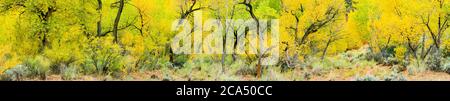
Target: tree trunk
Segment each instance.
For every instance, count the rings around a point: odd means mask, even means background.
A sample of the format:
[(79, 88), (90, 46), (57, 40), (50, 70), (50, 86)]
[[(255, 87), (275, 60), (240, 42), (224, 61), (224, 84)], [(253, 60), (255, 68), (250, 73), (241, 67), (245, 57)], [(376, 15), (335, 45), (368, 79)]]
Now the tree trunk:
[(252, 18), (256, 23), (257, 25), (257, 30), (256, 28), (257, 33), (259, 36), (259, 46), (260, 48), (258, 54), (258, 62), (256, 70), (257, 72), (257, 78), (260, 78), (261, 76), (261, 62), (263, 61), (261, 61), (263, 54), (263, 48), (264, 46), (262, 40), (263, 42), (263, 35), (261, 35), (262, 33), (260, 31), (260, 25), (259, 20), (256, 16), (253, 11), (253, 7), (250, 3), (251, 1), (246, 0), (241, 4), (244, 4), (247, 8), (248, 14), (249, 12)]
[(99, 20), (97, 22), (97, 36), (101, 36), (102, 32), (102, 24), (101, 26), (102, 20), (102, 12), (101, 14), (102, 6), (102, 1), (101, 0), (97, 0), (98, 5), (97, 10), (98, 15), (99, 13)]
[(49, 43), (47, 36), (50, 30), (48, 27), (48, 25), (50, 18), (55, 11), (56, 13), (56, 8), (52, 7), (48, 7), (47, 10), (47, 12), (41, 11), (39, 11), (39, 16), (42, 22), (44, 27), (42, 32), (41, 30), (39, 34), (42, 34), (42, 38), (40, 35), (41, 41), (41, 47), (40, 52), (44, 52), (43, 51), (47, 46), (48, 48), (47, 44)]
[(117, 13), (117, 15), (114, 22), (113, 30), (114, 38), (113, 42), (116, 43), (120, 42), (119, 41), (118, 36), (118, 26), (120, 21), (120, 17), (121, 17), (124, 6), (124, 0), (120, 0), (119, 3), (119, 9)]
[(323, 50), (321, 60), (323, 60), (326, 54), (327, 50), (329, 46), (332, 41), (332, 38), (330, 38), (327, 42), (325, 49)]

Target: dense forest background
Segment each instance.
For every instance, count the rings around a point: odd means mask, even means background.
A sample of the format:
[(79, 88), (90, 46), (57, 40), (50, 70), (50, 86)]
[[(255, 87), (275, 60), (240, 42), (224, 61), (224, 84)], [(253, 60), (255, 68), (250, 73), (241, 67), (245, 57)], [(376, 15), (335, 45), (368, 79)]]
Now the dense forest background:
[[(69, 0), (0, 0), (0, 74), (2, 80), (170, 80), (322, 80), (356, 80), (360, 81), (383, 80), (450, 80), (450, 29), (450, 0), (444, 0)], [(225, 22), (226, 19), (279, 19), (280, 40), (279, 44), (280, 60), (276, 65), (265, 66), (258, 62), (264, 55), (244, 54), (215, 54), (211, 55), (193, 54), (174, 54), (170, 44), (173, 38), (179, 31), (172, 29), (172, 23), (178, 19), (186, 19), (189, 24), (194, 24), (193, 13), (200, 11), (204, 20), (211, 18)], [(226, 27), (231, 29), (237, 34), (237, 27)], [(204, 31), (204, 36), (212, 32)]]

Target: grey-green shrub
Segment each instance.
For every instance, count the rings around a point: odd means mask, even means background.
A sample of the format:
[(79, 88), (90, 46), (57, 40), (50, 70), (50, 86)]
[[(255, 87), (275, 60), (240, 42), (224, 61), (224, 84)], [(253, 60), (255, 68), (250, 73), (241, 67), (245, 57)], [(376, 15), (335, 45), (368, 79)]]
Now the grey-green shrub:
[(395, 71), (391, 72), (391, 74), (385, 77), (384, 78), (385, 81), (407, 81), (406, 77), (405, 77), (400, 73), (396, 73), (398, 72)]
[(30, 58), (26, 59), (23, 63), (26, 67), (30, 67), (28, 69), (30, 73), (29, 77), (30, 76), (37, 76), (41, 78), (41, 79), (45, 79), (47, 75), (50, 71), (50, 66), (51, 64), (49, 60), (43, 56), (39, 56), (41, 55), (37, 56), (33, 57), (35, 58)]
[(30, 73), (29, 68), (23, 65), (18, 65), (10, 69), (6, 70), (2, 76), (2, 80), (15, 81), (19, 81), (24, 80), (22, 79), (30, 75)]
[(423, 72), (427, 70), (427, 66), (423, 61), (413, 60), (412, 60), (410, 64), (407, 66), (406, 67), (409, 75), (414, 75), (416, 73)]
[(378, 81), (378, 80), (375, 76), (371, 75), (366, 75), (362, 77), (356, 77), (356, 81)]
[(120, 48), (111, 46), (107, 46), (95, 45), (96, 44), (92, 45), (90, 49), (86, 51), (87, 53), (85, 62), (83, 63), (84, 69), (83, 71), (85, 72), (92, 73), (105, 74), (109, 74), (120, 70), (120, 69), (123, 65), (122, 66), (123, 60), (122, 62), (123, 57), (121, 52), (123, 51)]
[(73, 66), (69, 66), (69, 67), (64, 69), (63, 71), (62, 69), (62, 73), (61, 76), (62, 74), (62, 79), (67, 80), (73, 80), (77, 78), (78, 76), (78, 72), (79, 72), (77, 67)]
[(443, 67), (443, 69), (447, 72), (445, 73), (450, 73), (450, 57), (448, 57), (444, 60)]

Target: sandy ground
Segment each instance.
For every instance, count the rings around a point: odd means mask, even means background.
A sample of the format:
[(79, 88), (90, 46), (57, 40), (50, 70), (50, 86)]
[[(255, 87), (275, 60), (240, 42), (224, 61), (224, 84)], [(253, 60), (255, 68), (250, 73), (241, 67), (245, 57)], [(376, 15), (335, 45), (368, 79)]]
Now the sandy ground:
[[(269, 77), (276, 74), (279, 78), (274, 80), (289, 81), (294, 80), (293, 77), (297, 81), (355, 81), (357, 77), (368, 75), (372, 75), (376, 77), (381, 80), (385, 76), (389, 75), (392, 71), (389, 67), (383, 66), (378, 66), (376, 67), (359, 68), (345, 69), (334, 69), (330, 71), (313, 74), (309, 75), (308, 80), (303, 77), (306, 70), (295, 69), (290, 72), (281, 73), (277, 71), (272, 71), (264, 76)], [(185, 74), (181, 75), (175, 71), (170, 71), (165, 77), (164, 73), (160, 70), (155, 70), (151, 71), (147, 71), (141, 72), (131, 73), (125, 76), (117, 78), (112, 78), (108, 76), (90, 75), (83, 75), (71, 80), (76, 81), (113, 81), (117, 80), (134, 81), (161, 81), (165, 80), (176, 81), (185, 81), (189, 80), (189, 75)], [(426, 70), (428, 71), (419, 72), (411, 74), (405, 71), (398, 73), (402, 75), (409, 81), (450, 81), (450, 74), (442, 72), (435, 72)], [(252, 75), (235, 75), (238, 81), (255, 81), (262, 80), (264, 81), (269, 79), (259, 79)], [(65, 81), (61, 75), (49, 75), (46, 77), (46, 81)], [(197, 80), (215, 81), (210, 77), (194, 77), (197, 78), (201, 78)], [(39, 81), (42, 79), (36, 78), (26, 79), (28, 81)], [(202, 72), (200, 71), (193, 71), (193, 75)], [(168, 78), (167, 75), (171, 75)], [(301, 77), (303, 79), (297, 79)]]

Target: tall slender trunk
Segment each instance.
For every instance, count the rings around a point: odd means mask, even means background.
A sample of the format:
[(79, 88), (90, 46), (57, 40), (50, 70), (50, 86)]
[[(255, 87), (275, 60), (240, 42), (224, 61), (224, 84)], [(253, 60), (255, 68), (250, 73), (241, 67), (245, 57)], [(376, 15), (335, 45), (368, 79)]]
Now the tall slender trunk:
[(330, 37), (330, 38), (327, 42), (325, 49), (323, 50), (321, 60), (323, 60), (326, 54), (328, 48), (332, 41), (332, 37)]
[(113, 42), (116, 43), (120, 42), (119, 41), (118, 36), (118, 27), (120, 20), (123, 10), (124, 6), (124, 0), (120, 0), (119, 3), (119, 9), (117, 13), (117, 15), (114, 22), (113, 30), (114, 38)]
[(256, 25), (257, 29), (256, 29), (258, 36), (259, 34), (259, 46), (260, 48), (258, 54), (258, 62), (256, 70), (257, 72), (257, 77), (260, 78), (261, 76), (261, 64), (262, 60), (260, 59), (262, 59), (264, 46), (262, 40), (263, 42), (263, 37), (264, 37), (260, 31), (260, 24), (259, 20), (254, 13), (253, 8), (253, 7), (250, 3), (251, 1), (246, 0), (241, 4), (244, 4), (247, 8), (248, 13), (250, 13), (250, 15), (254, 21), (255, 21), (257, 26)]
[(96, 10), (97, 10), (98, 15), (99, 13), (99, 20), (97, 22), (97, 36), (101, 36), (102, 32), (102, 24), (101, 26), (102, 20), (102, 11), (101, 13), (102, 9), (102, 1), (101, 0), (97, 0), (98, 5)]

